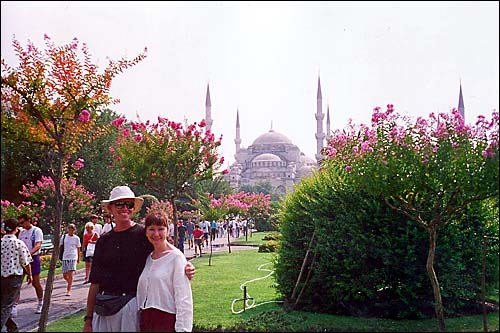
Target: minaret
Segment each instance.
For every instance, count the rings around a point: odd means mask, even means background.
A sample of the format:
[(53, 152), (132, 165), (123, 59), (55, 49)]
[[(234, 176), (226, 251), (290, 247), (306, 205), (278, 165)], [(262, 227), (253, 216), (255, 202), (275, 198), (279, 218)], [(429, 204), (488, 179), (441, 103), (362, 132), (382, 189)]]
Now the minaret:
[(324, 115), (322, 112), (322, 98), (320, 81), (320, 77), (318, 76), (317, 102), (317, 112), (315, 116), (317, 123), (317, 131), (315, 136), (317, 141), (317, 152), (315, 156), (318, 162), (324, 157), (321, 155), (321, 151), (323, 148), (324, 141), (325, 135), (323, 132), (323, 125), (322, 120), (323, 122)]
[(240, 135), (240, 126), (239, 115), (239, 111), (237, 108), (237, 112), (236, 129), (236, 137), (234, 141), (236, 146), (236, 153), (238, 153), (240, 149), (241, 140)]
[(328, 141), (330, 139), (331, 135), (330, 118), (329, 108), (329, 104), (327, 104), (327, 112), (326, 129), (326, 140)]
[(205, 119), (206, 123), (206, 127), (207, 131), (211, 131), (211, 128), (213, 121), (211, 117), (211, 101), (210, 94), (209, 85), (207, 82), (206, 104), (206, 115)]
[(462, 117), (465, 123), (464, 105), (462, 92), (461, 81), (460, 83), (459, 97), (458, 106), (458, 111)]

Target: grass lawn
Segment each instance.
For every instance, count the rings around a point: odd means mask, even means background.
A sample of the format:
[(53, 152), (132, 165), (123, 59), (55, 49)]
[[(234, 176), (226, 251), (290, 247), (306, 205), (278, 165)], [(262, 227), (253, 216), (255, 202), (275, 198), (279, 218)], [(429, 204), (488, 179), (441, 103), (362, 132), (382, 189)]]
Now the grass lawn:
[[(248, 251), (218, 252), (213, 254), (210, 267), (208, 255), (192, 260), (197, 269), (196, 277), (192, 282), (194, 305), (194, 331), (352, 331), (363, 332), (367, 331), (376, 332), (428, 332), (437, 331), (437, 324), (435, 319), (418, 320), (397, 320), (349, 317), (285, 310), (280, 303), (264, 303), (278, 300), (278, 296), (272, 286), (274, 281), (271, 277), (247, 282), (254, 279), (266, 276), (274, 255), (273, 253), (258, 253), (257, 249)], [(457, 332), (473, 332), (482, 331), (482, 317), (478, 315), (446, 319), (447, 330)], [(47, 328), (48, 332), (81, 332), (84, 312), (76, 314), (49, 324)], [(243, 297), (241, 285), (246, 282), (248, 295), (254, 298), (256, 307), (250, 308), (239, 314), (234, 314), (231, 307), (234, 300)], [(499, 331), (499, 316), (497, 312), (488, 316), (489, 330)], [(237, 301), (233, 309), (236, 313), (242, 309), (242, 301)], [(254, 240), (258, 240), (257, 234), (253, 234)]]
[(263, 244), (267, 242), (267, 240), (263, 240), (263, 238), (267, 235), (277, 233), (275, 232), (255, 232), (250, 234), (248, 234), (247, 239), (249, 240), (246, 240), (245, 235), (241, 234), (240, 238), (231, 239), (231, 243), (233, 244), (248, 245), (259, 245)]

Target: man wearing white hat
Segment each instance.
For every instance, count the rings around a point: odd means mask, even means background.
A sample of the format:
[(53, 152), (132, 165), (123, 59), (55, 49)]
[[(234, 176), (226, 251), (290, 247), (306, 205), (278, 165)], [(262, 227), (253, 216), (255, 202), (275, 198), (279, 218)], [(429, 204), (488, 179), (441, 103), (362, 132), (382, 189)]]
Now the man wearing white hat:
[[(102, 200), (103, 208), (114, 216), (116, 225), (113, 230), (103, 235), (97, 241), (93, 259), (93, 264), (89, 280), (91, 284), (88, 294), (86, 315), (84, 319), (84, 332), (131, 332), (138, 331), (138, 306), (136, 300), (137, 283), (145, 264), (148, 255), (153, 251), (153, 247), (146, 237), (144, 227), (130, 220), (134, 213), (140, 210), (144, 200), (136, 196), (128, 186), (116, 186), (111, 192), (109, 200)], [(122, 303), (113, 310), (105, 311), (106, 305), (95, 298), (111, 298), (116, 303)], [(195, 274), (195, 267), (188, 261), (185, 271), (190, 280)]]

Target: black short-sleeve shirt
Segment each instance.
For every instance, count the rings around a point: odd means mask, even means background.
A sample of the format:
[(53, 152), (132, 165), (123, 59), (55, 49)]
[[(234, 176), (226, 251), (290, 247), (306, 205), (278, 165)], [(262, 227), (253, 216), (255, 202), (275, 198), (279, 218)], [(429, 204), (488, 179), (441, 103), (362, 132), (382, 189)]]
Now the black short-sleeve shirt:
[(137, 283), (145, 264), (147, 257), (153, 250), (153, 246), (148, 240), (145, 235), (145, 230), (143, 225), (137, 224), (125, 231), (117, 232), (113, 230), (101, 236), (97, 242), (92, 264), (91, 272), (89, 278), (90, 283), (98, 283), (100, 291), (113, 292), (135, 292), (137, 289)]

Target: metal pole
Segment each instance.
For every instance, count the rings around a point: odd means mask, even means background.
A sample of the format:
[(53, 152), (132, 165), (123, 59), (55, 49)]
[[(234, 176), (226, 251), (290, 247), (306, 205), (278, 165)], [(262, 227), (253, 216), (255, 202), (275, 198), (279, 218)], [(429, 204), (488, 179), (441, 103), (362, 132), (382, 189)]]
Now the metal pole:
[(248, 287), (244, 286), (243, 295), (243, 310), (244, 312), (246, 308), (247, 292), (247, 288)]

